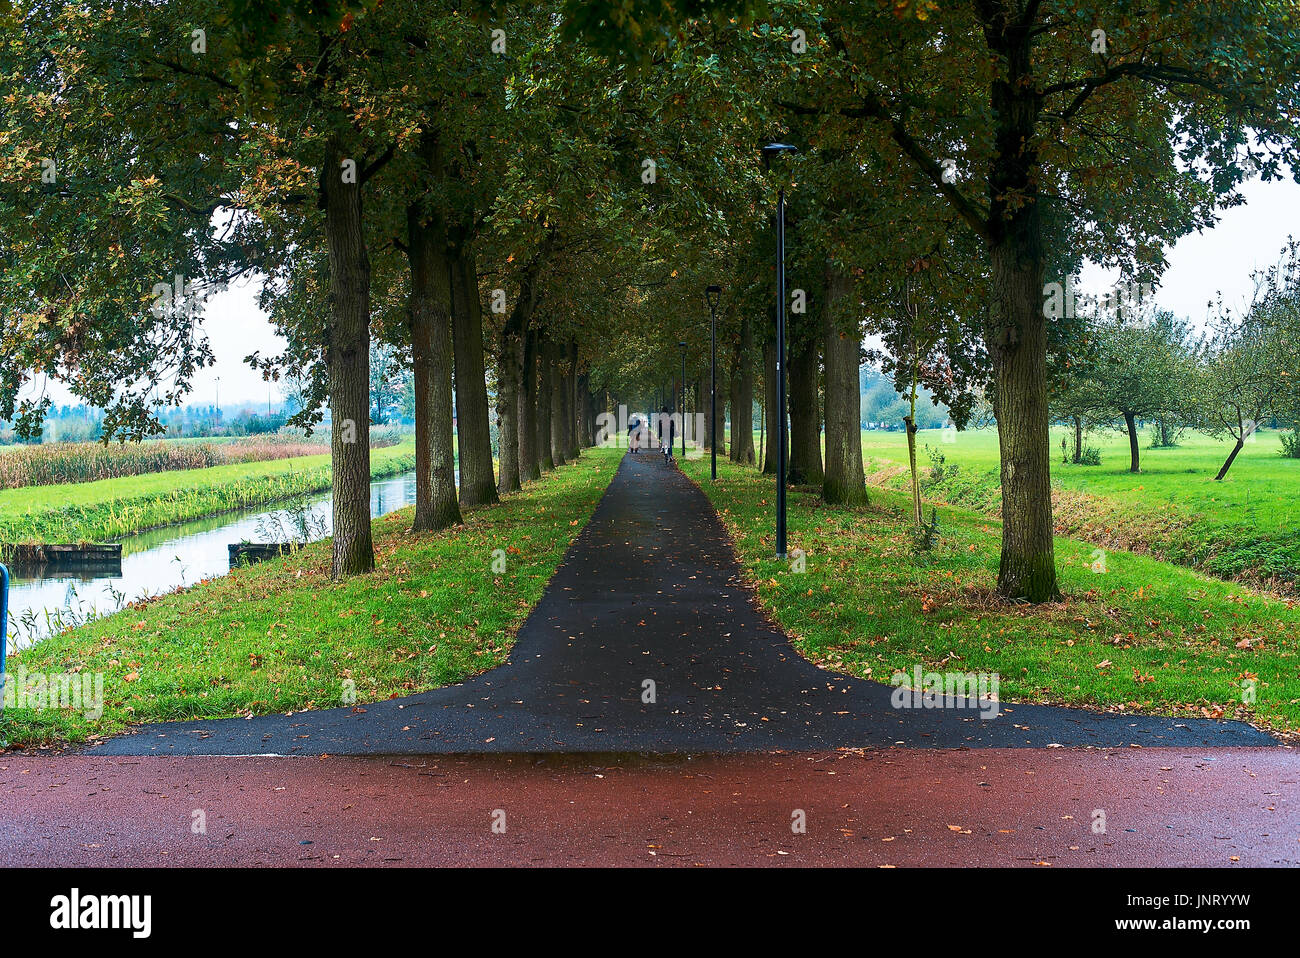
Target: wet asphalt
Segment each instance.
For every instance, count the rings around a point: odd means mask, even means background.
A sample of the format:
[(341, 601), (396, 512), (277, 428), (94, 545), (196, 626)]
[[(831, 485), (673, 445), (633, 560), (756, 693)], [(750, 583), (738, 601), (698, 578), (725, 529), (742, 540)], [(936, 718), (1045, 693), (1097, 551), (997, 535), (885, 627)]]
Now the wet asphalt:
[(378, 755), (533, 753), (740, 753), (886, 747), (925, 748), (1174, 747), (1272, 746), (1273, 738), (1245, 723), (1108, 714), (1069, 708), (1001, 703), (996, 717), (984, 717), (990, 707), (930, 707), (918, 696), (895, 708), (892, 687), (821, 670), (798, 655), (785, 635), (763, 616), (746, 586), (723, 526), (700, 489), (656, 454), (625, 456), (590, 522), (575, 540), (540, 601), (522, 626), (508, 663), (455, 686), (362, 706), (263, 717), (148, 725), (90, 748), (95, 755)]

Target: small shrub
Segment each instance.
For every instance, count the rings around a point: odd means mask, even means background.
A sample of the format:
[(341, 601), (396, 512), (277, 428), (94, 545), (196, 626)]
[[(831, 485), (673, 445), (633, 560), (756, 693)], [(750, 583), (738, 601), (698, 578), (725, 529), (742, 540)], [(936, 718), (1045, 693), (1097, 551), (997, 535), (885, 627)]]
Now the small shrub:
[(1096, 447), (1088, 446), (1083, 449), (1078, 464), (1090, 466), (1099, 466), (1101, 463), (1101, 457), (1100, 452)]
[(1296, 429), (1280, 433), (1281, 449), (1281, 453), (1284, 457), (1300, 459), (1300, 430)]
[(956, 464), (946, 465), (946, 458), (942, 451), (925, 444), (924, 449), (930, 461), (930, 467), (929, 478), (935, 483), (957, 474), (959, 468)]
[(939, 539), (939, 532), (937, 516), (937, 511), (932, 507), (930, 520), (921, 524), (920, 528), (913, 531), (913, 542), (914, 550), (918, 552), (930, 552)]

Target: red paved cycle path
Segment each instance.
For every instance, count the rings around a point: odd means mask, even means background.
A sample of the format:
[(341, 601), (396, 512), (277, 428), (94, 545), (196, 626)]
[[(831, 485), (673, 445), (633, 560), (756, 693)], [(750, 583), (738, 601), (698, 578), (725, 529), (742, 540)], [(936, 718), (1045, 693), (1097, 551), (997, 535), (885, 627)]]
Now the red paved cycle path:
[[(283, 758), (255, 757), (0, 756), (0, 865), (163, 866), (498, 865), (773, 866), (1293, 866), (1300, 862), (1300, 755), (1290, 748), (1026, 749), (989, 748), (694, 756), (521, 755)], [(807, 832), (794, 835), (790, 824), (797, 808), (806, 814)], [(206, 835), (192, 832), (195, 809), (206, 815)], [(1093, 833), (1095, 809), (1106, 812), (1106, 832)], [(491, 829), (496, 809), (505, 811), (505, 833)]]

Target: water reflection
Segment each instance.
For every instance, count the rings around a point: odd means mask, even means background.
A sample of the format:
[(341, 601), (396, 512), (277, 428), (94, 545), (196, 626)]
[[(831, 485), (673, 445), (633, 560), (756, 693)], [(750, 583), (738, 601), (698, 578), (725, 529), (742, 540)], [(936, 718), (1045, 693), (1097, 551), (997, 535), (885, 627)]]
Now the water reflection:
[[(149, 531), (122, 539), (122, 567), (108, 566), (11, 568), (10, 617), (10, 649), (25, 647), (65, 625), (117, 610), (123, 602), (161, 593), (229, 572), (228, 544), (243, 541), (272, 541), (282, 536), (267, 533), (272, 526), (296, 527), (300, 515), (262, 507), (252, 510), (228, 513)], [(372, 516), (379, 517), (415, 502), (414, 472), (371, 483), (370, 504)], [(331, 496), (327, 492), (307, 499), (301, 514), (314, 539), (329, 535), (332, 529)], [(14, 645), (15, 629), (20, 637)]]

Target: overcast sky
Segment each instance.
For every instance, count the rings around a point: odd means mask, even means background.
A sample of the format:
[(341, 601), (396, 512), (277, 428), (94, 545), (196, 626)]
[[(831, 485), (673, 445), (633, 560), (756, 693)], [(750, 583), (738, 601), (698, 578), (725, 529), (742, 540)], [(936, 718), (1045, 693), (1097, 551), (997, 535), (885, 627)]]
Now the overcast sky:
[[(1263, 183), (1255, 179), (1242, 187), (1247, 204), (1224, 212), (1216, 228), (1182, 238), (1168, 254), (1169, 267), (1156, 294), (1156, 305), (1201, 324), (1207, 316), (1207, 303), (1221, 290), (1229, 306), (1244, 306), (1252, 290), (1251, 271), (1275, 264), (1289, 235), (1300, 229), (1300, 186), (1290, 180)], [(205, 405), (214, 401), (219, 386), (222, 407), (248, 404), (264, 408), (268, 397), (267, 384), (242, 359), (255, 350), (265, 355), (277, 353), (284, 346), (256, 305), (257, 284), (251, 283), (212, 297), (207, 304), (201, 325), (217, 357), (217, 365), (198, 374), (190, 402)], [(1094, 268), (1083, 271), (1082, 287), (1096, 291), (1114, 282), (1104, 271)], [(47, 388), (56, 403), (76, 402), (64, 388), (52, 383)], [(277, 389), (271, 398), (276, 406), (281, 401)]]

